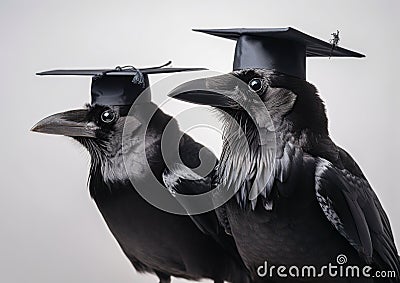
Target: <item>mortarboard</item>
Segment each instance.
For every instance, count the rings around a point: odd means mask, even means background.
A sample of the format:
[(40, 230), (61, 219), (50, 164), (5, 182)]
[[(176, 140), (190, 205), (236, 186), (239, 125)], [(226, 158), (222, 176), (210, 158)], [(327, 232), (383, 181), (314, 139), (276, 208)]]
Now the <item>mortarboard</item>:
[(306, 74), (306, 57), (365, 57), (365, 55), (355, 52), (321, 40), (301, 32), (293, 28), (290, 27), (286, 28), (246, 28), (224, 29), (193, 29), (196, 31), (237, 41), (236, 46), (233, 65), (233, 69), (237, 70), (251, 68), (259, 68), (275, 70), (282, 73), (300, 78), (305, 80)]
[(117, 67), (113, 69), (93, 69), (71, 70), (54, 70), (37, 73), (37, 75), (65, 75), (88, 76), (92, 76), (91, 91), (91, 104), (112, 105), (131, 105), (136, 99), (149, 85), (148, 75), (150, 74), (173, 73), (178, 72), (207, 70), (203, 68), (173, 68), (167, 67), (171, 62), (157, 67), (143, 68), (137, 69), (132, 66)]

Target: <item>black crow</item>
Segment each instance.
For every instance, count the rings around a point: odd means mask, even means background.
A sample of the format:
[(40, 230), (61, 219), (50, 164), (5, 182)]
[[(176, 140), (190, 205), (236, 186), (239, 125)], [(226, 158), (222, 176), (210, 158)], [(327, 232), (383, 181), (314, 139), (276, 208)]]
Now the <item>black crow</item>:
[[(167, 168), (161, 152), (161, 139), (164, 129), (168, 123), (172, 124), (172, 129), (178, 134), (180, 133), (176, 120), (162, 112), (148, 97), (136, 105), (132, 106), (136, 97), (143, 91), (142, 87), (123, 73), (122, 77), (103, 74), (93, 77), (92, 88), (92, 104), (83, 109), (68, 111), (50, 116), (37, 123), (31, 130), (37, 132), (72, 137), (87, 149), (91, 157), (89, 180), (89, 191), (106, 223), (125, 254), (138, 272), (149, 272), (157, 275), (161, 283), (171, 282), (171, 276), (195, 280), (208, 278), (220, 283), (226, 281), (238, 283), (249, 282), (248, 273), (237, 252), (233, 239), (223, 233), (219, 233), (219, 224), (214, 211), (194, 216), (172, 214), (153, 206), (140, 195), (132, 183), (131, 178), (141, 180), (150, 175), (154, 176), (158, 182), (163, 183), (165, 179), (170, 184), (173, 180), (177, 191), (190, 192), (205, 192), (211, 189), (211, 174), (198, 180), (187, 180), (178, 185), (181, 177), (191, 173)], [(179, 149), (183, 164), (191, 168), (196, 168), (200, 163), (199, 154), (200, 150), (209, 157), (215, 159), (214, 155), (207, 149), (184, 133), (179, 142)], [(112, 105), (116, 101), (126, 105)], [(149, 123), (149, 113), (154, 113)], [(146, 187), (140, 189), (149, 190), (153, 188)], [(119, 69), (112, 72), (124, 72)], [(151, 168), (146, 171), (146, 164)], [(138, 94), (133, 92), (139, 88)]]
[[(265, 262), (269, 265), (308, 266), (321, 267), (330, 263), (339, 265), (336, 261), (338, 256), (345, 255), (348, 265), (369, 265), (375, 270), (396, 272), (395, 278), (387, 278), (377, 282), (399, 282), (400, 263), (388, 217), (378, 199), (358, 165), (348, 153), (333, 142), (329, 135), (327, 118), (324, 104), (314, 86), (303, 79), (266, 69), (246, 68), (224, 75), (190, 81), (179, 86), (168, 95), (178, 99), (216, 107), (224, 123), (224, 146), (218, 169), (217, 177), (220, 184), (237, 193), (225, 206), (226, 212), (224, 223), (235, 239), (240, 255), (254, 277), (259, 277)], [(238, 102), (249, 108), (260, 106), (253, 103), (252, 95), (257, 95), (269, 113), (271, 120), (258, 117), (249, 114)], [(263, 137), (272, 132), (276, 137), (275, 144), (263, 141)], [(249, 146), (247, 151), (240, 136), (242, 131)], [(329, 278), (343, 282), (352, 282), (350, 278)], [(370, 282), (371, 278), (362, 277), (359, 282)], [(272, 174), (268, 180), (267, 172)]]

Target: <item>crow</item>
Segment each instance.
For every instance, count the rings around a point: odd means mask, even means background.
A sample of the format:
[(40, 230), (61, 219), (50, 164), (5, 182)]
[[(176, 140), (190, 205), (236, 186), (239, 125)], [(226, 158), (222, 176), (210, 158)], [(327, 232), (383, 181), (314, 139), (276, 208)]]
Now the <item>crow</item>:
[[(88, 185), (90, 193), (107, 225), (127, 257), (138, 272), (156, 273), (160, 283), (171, 283), (171, 276), (195, 280), (206, 278), (212, 279), (216, 283), (227, 281), (236, 283), (249, 282), (248, 272), (239, 256), (232, 238), (222, 233), (218, 233), (219, 225), (215, 212), (213, 211), (194, 216), (172, 214), (153, 206), (140, 195), (130, 180), (130, 177), (140, 179), (149, 174), (153, 175), (161, 183), (173, 180), (175, 186), (179, 191), (181, 177), (186, 173), (167, 168), (161, 152), (161, 138), (165, 127), (169, 122), (178, 135), (179, 131), (177, 121), (164, 113), (151, 101), (134, 106), (123, 106), (92, 104), (83, 109), (74, 110), (52, 115), (38, 122), (31, 130), (36, 132), (68, 136), (77, 141), (87, 149), (91, 157), (91, 161)], [(196, 168), (200, 162), (199, 155), (200, 149), (211, 158), (216, 158), (210, 151), (184, 133), (179, 142), (179, 148), (183, 164), (191, 168)], [(187, 180), (182, 186), (193, 186), (189, 189), (182, 188), (181, 191), (204, 192), (211, 190), (211, 174), (199, 180)], [(145, 126), (150, 112), (154, 113), (146, 130)], [(151, 172), (145, 169), (146, 161), (150, 165)], [(129, 131), (124, 133), (124, 127), (130, 125)], [(214, 233), (204, 234), (200, 229)], [(127, 145), (123, 147), (123, 139)], [(145, 131), (145, 137), (140, 135)]]
[[(392, 277), (375, 282), (399, 282), (400, 262), (389, 220), (379, 200), (358, 165), (348, 153), (333, 142), (329, 134), (325, 106), (315, 87), (305, 80), (276, 71), (260, 68), (246, 68), (223, 75), (189, 81), (170, 91), (169, 96), (188, 102), (212, 106), (221, 118), (224, 132), (223, 150), (217, 170), (217, 180), (219, 185), (235, 192), (235, 198), (231, 198), (225, 205), (226, 214), (221, 222), (233, 236), (240, 254), (253, 278), (264, 279), (259, 275), (265, 271), (264, 264), (279, 266), (312, 266), (319, 268), (329, 263), (340, 265), (339, 256), (347, 260), (347, 264), (362, 267), (367, 265), (374, 269), (369, 274), (374, 275), (373, 271), (390, 271)], [(326, 272), (316, 281), (352, 282), (358, 278), (330, 278)], [(256, 113), (265, 106), (270, 118)], [(373, 278), (361, 277), (358, 282), (374, 282)], [(267, 138), (272, 132), (275, 138), (270, 142)], [(278, 279), (277, 273), (272, 274)]]

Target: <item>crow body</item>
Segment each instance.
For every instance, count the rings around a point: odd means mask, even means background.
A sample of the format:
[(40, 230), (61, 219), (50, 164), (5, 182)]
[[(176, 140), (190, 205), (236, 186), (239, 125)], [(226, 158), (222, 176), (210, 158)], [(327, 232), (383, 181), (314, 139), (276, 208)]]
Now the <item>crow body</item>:
[[(150, 102), (139, 106), (133, 111), (134, 115), (127, 114), (130, 107), (93, 105), (81, 110), (76, 110), (54, 115), (44, 119), (35, 126), (34, 131), (71, 136), (87, 148), (91, 157), (89, 184), (90, 193), (111, 232), (137, 271), (154, 273), (158, 276), (161, 283), (170, 282), (172, 276), (195, 280), (208, 278), (220, 283), (226, 281), (238, 283), (249, 282), (247, 271), (238, 255), (233, 239), (223, 234), (205, 235), (198, 227), (198, 222), (218, 230), (218, 221), (214, 211), (192, 217), (184, 215), (175, 215), (156, 208), (145, 200), (135, 189), (130, 180), (132, 178), (140, 180), (151, 174), (161, 183), (173, 173), (167, 169), (161, 153), (161, 136), (167, 123), (172, 123), (175, 130), (179, 133), (178, 123)], [(182, 136), (179, 149), (184, 164), (190, 168), (194, 168), (200, 164), (199, 151), (204, 147), (186, 135)], [(206, 177), (198, 181), (194, 180), (184, 185), (193, 187), (201, 191), (211, 190), (211, 177)], [(149, 112), (155, 110), (147, 129), (143, 129)], [(122, 147), (123, 133), (129, 145)], [(124, 134), (123, 129), (127, 123), (131, 126)], [(151, 171), (144, 169), (147, 161)], [(141, 136), (142, 131), (146, 131), (144, 140)], [(213, 154), (207, 150), (208, 155)], [(64, 131), (61, 125), (65, 125)]]
[[(334, 143), (329, 136), (324, 105), (315, 87), (306, 81), (275, 72), (261, 69), (245, 69), (224, 75), (188, 82), (175, 89), (170, 95), (182, 100), (213, 106), (220, 110), (224, 126), (224, 140), (223, 151), (217, 170), (218, 183), (230, 190), (235, 190), (236, 194), (225, 206), (225, 214), (221, 222), (234, 237), (240, 254), (255, 280), (262, 280), (256, 270), (267, 260), (268, 265), (303, 266), (313, 265), (318, 268), (331, 263), (339, 265), (336, 261), (339, 255), (346, 255), (347, 265), (370, 266), (375, 270), (396, 272), (396, 277), (378, 280), (374, 278), (333, 278), (326, 275), (315, 280), (319, 282), (375, 282), (399, 282), (400, 263), (388, 217), (364, 175), (350, 155)], [(245, 96), (250, 90), (258, 96), (268, 111), (274, 129), (263, 126), (262, 117), (253, 117), (235, 101), (252, 99)], [(269, 131), (273, 132), (276, 138), (276, 145), (272, 148), (262, 140), (261, 135)], [(244, 133), (248, 149), (243, 144), (239, 129)], [(195, 89), (202, 84), (207, 91)], [(274, 279), (282, 279), (274, 273)], [(303, 280), (297, 277), (294, 282)], [(265, 116), (265, 125), (269, 122)], [(285, 282), (291, 282), (287, 277)]]

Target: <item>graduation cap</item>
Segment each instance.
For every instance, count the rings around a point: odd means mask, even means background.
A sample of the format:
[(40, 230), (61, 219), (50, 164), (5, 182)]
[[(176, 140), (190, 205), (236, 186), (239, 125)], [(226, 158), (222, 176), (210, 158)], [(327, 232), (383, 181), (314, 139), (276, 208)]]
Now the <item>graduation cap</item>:
[(306, 57), (365, 57), (365, 55), (343, 48), (339, 47), (335, 44), (326, 42), (301, 32), (293, 28), (290, 27), (286, 28), (247, 28), (225, 29), (193, 29), (196, 31), (237, 41), (236, 46), (233, 65), (233, 69), (237, 70), (251, 68), (260, 68), (273, 70), (303, 79), (306, 77)]
[(41, 72), (36, 74), (41, 76), (48, 75), (64, 75), (87, 76), (92, 76), (91, 91), (91, 104), (112, 105), (131, 105), (136, 99), (149, 85), (148, 75), (150, 74), (173, 73), (178, 72), (207, 70), (203, 68), (177, 68), (165, 67), (171, 64), (171, 60), (162, 66), (136, 69), (132, 66), (117, 67), (112, 69), (93, 69), (71, 70), (53, 70)]

